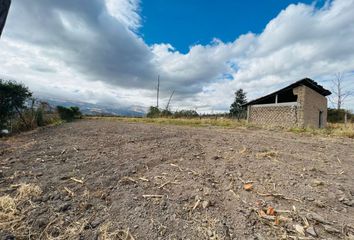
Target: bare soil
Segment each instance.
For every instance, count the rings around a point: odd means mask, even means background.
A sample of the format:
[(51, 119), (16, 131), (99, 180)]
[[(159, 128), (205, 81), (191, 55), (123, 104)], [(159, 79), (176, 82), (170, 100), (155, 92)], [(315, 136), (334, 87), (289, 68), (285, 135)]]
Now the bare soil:
[[(303, 136), (298, 134), (263, 130), (184, 127), (99, 120), (84, 120), (41, 129), (6, 139), (0, 140), (0, 197), (10, 196), (14, 198), (19, 195), (18, 188), (25, 183), (40, 187), (43, 192), (17, 204), (17, 221), (10, 222), (0, 215), (0, 238), (5, 239), (261, 239), (354, 239), (354, 140), (345, 138), (331, 138)], [(6, 214), (5, 207), (0, 205), (0, 213)]]

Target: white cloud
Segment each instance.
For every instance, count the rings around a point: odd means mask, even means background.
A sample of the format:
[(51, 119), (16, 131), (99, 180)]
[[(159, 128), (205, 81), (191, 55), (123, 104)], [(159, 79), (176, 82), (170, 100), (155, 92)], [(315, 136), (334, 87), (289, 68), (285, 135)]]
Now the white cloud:
[[(139, 0), (93, 0), (88, 2), (81, 0), (43, 1), (31, 2), (20, 0), (13, 2), (5, 32), (0, 44), (0, 73), (4, 76), (25, 82), (36, 92), (50, 94), (61, 97), (99, 103), (148, 106), (154, 104), (154, 91), (157, 75), (161, 74), (162, 105), (166, 103), (172, 90), (177, 90), (172, 103), (173, 108), (196, 108), (200, 111), (226, 111), (233, 99), (233, 92), (238, 88), (244, 88), (249, 94), (249, 98), (259, 96), (290, 82), (309, 76), (330, 88), (329, 79), (337, 72), (354, 73), (354, 67), (354, 0), (335, 0), (318, 9), (314, 5), (296, 4), (290, 5), (265, 26), (264, 31), (258, 35), (250, 33), (239, 36), (234, 42), (223, 42), (217, 39), (207, 45), (194, 45), (187, 54), (182, 54), (169, 43), (157, 43), (149, 47), (137, 33), (141, 23)], [(354, 87), (354, 74), (346, 74), (346, 81), (349, 87)], [(354, 104), (352, 99), (347, 105)]]
[(136, 30), (142, 25), (140, 24), (141, 20), (139, 13), (140, 0), (105, 0), (106, 2), (106, 6), (110, 15), (114, 16), (119, 21), (128, 27), (133, 30)]
[[(337, 72), (352, 72), (354, 68), (354, 50), (352, 46), (354, 39), (354, 0), (336, 0), (320, 9), (312, 5), (299, 4), (290, 6), (284, 10), (274, 19), (269, 23), (261, 34), (256, 36), (252, 34), (240, 36), (235, 42), (226, 44), (220, 42), (214, 45), (204, 47), (200, 46), (193, 46), (188, 54), (182, 55), (174, 52), (162, 53), (161, 65), (165, 66), (166, 71), (174, 76), (180, 75), (190, 80), (198, 80), (199, 76), (212, 76), (211, 84), (204, 84), (202, 91), (190, 98), (191, 102), (198, 103), (202, 106), (211, 106), (215, 109), (224, 110), (232, 100), (232, 91), (240, 87), (244, 88), (250, 93), (250, 97), (259, 96), (275, 89), (280, 86), (305, 77), (311, 77), (329, 87), (328, 78), (332, 77)], [(218, 75), (227, 73), (233, 75), (233, 80), (218, 80)], [(353, 88), (353, 78), (350, 74), (347, 78), (348, 87)], [(350, 108), (351, 101), (346, 105)], [(202, 69), (194, 72), (195, 69)]]

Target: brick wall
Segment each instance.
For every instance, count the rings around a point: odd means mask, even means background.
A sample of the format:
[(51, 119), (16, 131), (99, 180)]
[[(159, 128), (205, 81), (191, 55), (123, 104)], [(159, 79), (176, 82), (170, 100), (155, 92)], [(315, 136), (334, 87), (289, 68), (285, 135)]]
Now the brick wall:
[(272, 105), (257, 105), (249, 106), (249, 110), (248, 121), (255, 124), (271, 126), (291, 127), (296, 126), (298, 121), (297, 118), (297, 110), (298, 106), (295, 105), (291, 106), (277, 105), (279, 106)]
[(292, 127), (309, 127), (318, 128), (319, 124), (320, 112), (322, 112), (322, 127), (326, 127), (327, 121), (327, 98), (318, 93), (310, 88), (304, 86), (300, 86), (293, 89), (294, 94), (298, 96), (297, 105), (291, 106), (286, 106), (286, 104), (282, 104), (274, 105), (276, 104), (255, 105), (249, 106), (248, 113), (248, 121), (255, 124), (271, 126)]

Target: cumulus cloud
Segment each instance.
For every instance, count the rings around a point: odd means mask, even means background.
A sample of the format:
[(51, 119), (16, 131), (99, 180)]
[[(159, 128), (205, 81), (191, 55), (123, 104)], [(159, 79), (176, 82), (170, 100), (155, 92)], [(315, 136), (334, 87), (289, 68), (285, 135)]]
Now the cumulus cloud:
[(0, 43), (0, 74), (23, 81), (39, 92), (47, 92), (65, 97), (100, 103), (147, 106), (153, 104), (156, 79), (159, 73), (162, 79), (162, 103), (166, 102), (172, 90), (177, 90), (173, 103), (174, 108), (195, 108), (200, 111), (226, 111), (232, 100), (234, 91), (238, 88), (244, 88), (249, 93), (249, 98), (257, 97), (290, 82), (306, 77), (311, 77), (328, 87), (333, 74), (340, 71), (346, 73), (346, 82), (349, 87), (354, 87), (354, 51), (352, 47), (354, 40), (354, 0), (334, 0), (319, 8), (314, 5), (298, 4), (290, 5), (269, 22), (261, 34), (248, 33), (238, 37), (232, 42), (224, 42), (216, 38), (208, 45), (192, 45), (188, 53), (182, 54), (169, 43), (157, 43), (149, 47), (139, 35), (141, 24), (139, 0), (110, 0), (74, 1), (70, 0), (52, 1), (39, 0), (31, 3), (24, 0), (18, 0), (13, 3), (4, 37)]
[(141, 18), (139, 14), (140, 1), (138, 0), (106, 0), (106, 6), (109, 14), (115, 17), (119, 21), (126, 26), (131, 29), (135, 31), (136, 30), (141, 26), (140, 21), (141, 23)]
[[(192, 96), (186, 104), (201, 103), (200, 107), (208, 109), (212, 106), (218, 110), (224, 110), (232, 100), (232, 90), (241, 87), (250, 93), (250, 97), (259, 96), (291, 82), (306, 77), (311, 77), (330, 88), (328, 81), (336, 72), (352, 72), (354, 68), (354, 51), (351, 46), (354, 39), (354, 1), (336, 0), (319, 9), (312, 5), (298, 4), (289, 6), (270, 22), (267, 25), (262, 33), (258, 35), (250, 34), (240, 36), (237, 40), (231, 43), (223, 43), (219, 41), (209, 46), (193, 46), (185, 56), (173, 51), (170, 46), (160, 45), (153, 47), (162, 60), (158, 63), (167, 74), (172, 74), (172, 78), (179, 75), (179, 79), (186, 79), (191, 85), (196, 84), (203, 78), (203, 82), (208, 84), (199, 85), (203, 90)], [(354, 87), (352, 75), (347, 75), (347, 83), (350, 88)], [(222, 78), (226, 75), (233, 78)]]
[[(151, 63), (153, 56), (148, 46), (130, 28), (136, 28), (139, 20), (136, 18), (135, 1), (117, 1), (112, 5), (109, 0), (107, 6), (103, 0), (93, 0), (89, 1), (81, 0), (74, 1), (70, 0), (52, 1), (39, 0), (35, 2), (21, 1), (14, 1), (9, 17), (6, 34), (4, 40), (6, 44), (16, 43), (24, 51), (34, 54), (33, 58), (26, 59), (26, 62), (31, 62), (38, 65), (47, 65), (43, 63), (36, 63), (39, 57), (45, 57), (63, 63), (66, 67), (57, 70), (58, 74), (66, 68), (74, 69), (82, 78), (93, 81), (102, 81), (114, 85), (124, 87), (148, 87), (148, 81), (154, 74), (154, 67)], [(123, 15), (117, 10), (121, 8), (125, 10)], [(4, 46), (0, 52), (9, 51)], [(16, 61), (16, 57), (14, 54), (11, 60)], [(45, 68), (50, 66), (42, 66), (39, 68)]]

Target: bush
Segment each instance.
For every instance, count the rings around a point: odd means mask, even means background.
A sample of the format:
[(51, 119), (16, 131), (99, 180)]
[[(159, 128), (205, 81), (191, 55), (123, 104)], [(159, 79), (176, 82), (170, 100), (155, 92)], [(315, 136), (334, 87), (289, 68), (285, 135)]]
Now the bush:
[(176, 111), (173, 116), (176, 118), (188, 118), (199, 117), (199, 114), (194, 110), (183, 110), (179, 111)]
[(33, 109), (27, 109), (23, 111), (22, 112), (23, 117), (26, 123), (26, 125), (23, 120), (19, 118), (14, 118), (11, 120), (11, 124), (9, 125), (9, 129), (13, 133), (17, 133), (25, 131), (52, 124), (60, 123), (61, 121), (58, 114), (56, 113), (44, 113), (44, 111), (40, 108), (39, 108), (35, 110)]
[(70, 107), (71, 111), (73, 112), (74, 118), (82, 118), (82, 113), (80, 111), (79, 107), (75, 107), (77, 106), (73, 107)]
[(161, 110), (156, 107), (151, 106), (148, 111), (147, 116), (149, 118), (169, 117), (178, 118), (192, 118), (199, 117), (199, 114), (194, 110), (183, 110), (177, 111), (173, 113), (169, 110), (166, 109), (161, 111)]
[(339, 109), (328, 109), (328, 122), (333, 123), (343, 123), (345, 118), (345, 114), (347, 111), (347, 117), (348, 122), (350, 122), (354, 121), (354, 114), (346, 110), (342, 109), (338, 110)]
[(45, 125), (44, 114), (43, 109), (39, 108), (36, 111), (36, 122), (37, 126), (43, 126)]
[(62, 120), (69, 121), (73, 121), (75, 119), (81, 118), (82, 116), (82, 115), (78, 107), (71, 107), (67, 108), (62, 106), (57, 106), (57, 110), (59, 115)]
[(147, 117), (150, 118), (155, 118), (160, 117), (161, 112), (160, 111), (157, 107), (155, 107), (151, 106), (149, 109), (148, 114), (147, 112)]
[(172, 112), (166, 109), (164, 110), (160, 113), (161, 118), (162, 117), (170, 117), (174, 114)]

